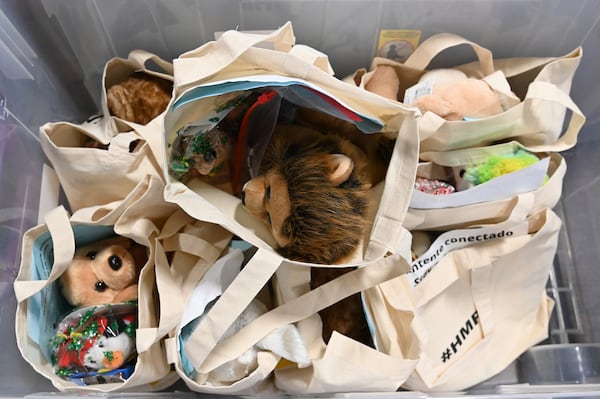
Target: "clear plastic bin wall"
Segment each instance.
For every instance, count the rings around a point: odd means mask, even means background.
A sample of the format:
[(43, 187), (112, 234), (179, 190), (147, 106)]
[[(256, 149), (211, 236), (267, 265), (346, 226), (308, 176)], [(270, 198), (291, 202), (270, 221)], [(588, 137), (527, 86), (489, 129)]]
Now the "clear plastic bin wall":
[[(346, 0), (249, 1), (243, 0), (0, 0), (0, 182), (0, 336), (0, 396), (21, 395), (54, 389), (20, 358), (14, 338), (14, 317), (15, 303), (12, 282), (18, 270), (22, 232), (37, 223), (43, 156), (37, 139), (39, 126), (48, 121), (81, 121), (98, 112), (102, 69), (107, 60), (115, 56), (126, 57), (130, 50), (140, 48), (155, 52), (167, 60), (212, 39), (214, 31), (274, 29), (291, 19), (298, 42), (312, 46), (328, 54), (337, 76), (341, 78), (362, 67), (368, 67), (376, 49), (380, 29), (412, 29), (421, 31), (421, 41), (437, 33), (450, 32), (463, 36), (492, 50), (495, 57), (534, 56), (560, 56), (582, 45), (584, 56), (572, 86), (572, 97), (587, 117), (578, 145), (564, 154), (568, 165), (562, 200), (557, 209), (565, 223), (548, 291), (558, 301), (548, 343), (600, 342), (600, 297), (596, 294), (600, 281), (597, 262), (600, 257), (600, 187), (598, 172), (600, 165), (600, 140), (594, 132), (600, 128), (600, 51), (600, 14), (597, 1), (570, 0), (468, 1), (436, 0), (392, 1)], [(457, 61), (473, 57), (468, 48), (463, 53), (453, 53)]]

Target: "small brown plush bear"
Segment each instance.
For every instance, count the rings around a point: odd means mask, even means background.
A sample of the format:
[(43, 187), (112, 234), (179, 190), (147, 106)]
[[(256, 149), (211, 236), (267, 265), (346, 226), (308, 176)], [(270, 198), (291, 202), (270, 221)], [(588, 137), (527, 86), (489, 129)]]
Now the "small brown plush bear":
[(107, 103), (109, 111), (112, 115), (127, 121), (145, 125), (165, 110), (171, 98), (172, 84), (170, 81), (140, 72), (135, 72), (123, 81), (112, 86), (107, 91)]
[[(260, 175), (252, 179), (243, 188), (243, 203), (247, 210), (264, 221), (270, 229), (278, 245), (278, 251), (289, 259), (320, 264), (339, 264), (350, 258), (359, 246), (367, 229), (368, 197), (369, 189), (383, 178), (377, 163), (387, 164), (390, 160), (383, 157), (369, 159), (366, 151), (334, 132), (323, 133), (313, 128), (295, 125), (278, 125), (266, 150), (261, 164)], [(334, 330), (366, 344), (370, 344), (370, 335), (364, 316), (360, 295), (355, 295), (320, 312), (323, 323), (323, 337), (327, 342)], [(323, 268), (313, 267), (311, 271), (311, 287), (315, 288), (351, 270), (347, 268)], [(372, 135), (371, 142), (377, 144), (378, 138)], [(394, 142), (386, 138), (388, 146)]]
[(72, 263), (62, 275), (59, 280), (62, 292), (67, 301), (74, 306), (85, 306), (124, 302), (137, 298), (139, 272), (147, 259), (146, 248), (125, 237), (115, 237), (102, 240), (95, 243), (77, 249), (74, 255)]

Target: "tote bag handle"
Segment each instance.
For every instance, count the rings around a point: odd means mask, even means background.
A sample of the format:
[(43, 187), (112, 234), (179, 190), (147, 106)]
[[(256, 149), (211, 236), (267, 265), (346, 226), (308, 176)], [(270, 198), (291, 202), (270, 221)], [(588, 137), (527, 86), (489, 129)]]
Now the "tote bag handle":
[(236, 60), (248, 49), (260, 43), (271, 43), (276, 51), (289, 52), (295, 42), (291, 22), (287, 22), (280, 28), (268, 34), (253, 34), (230, 30), (225, 32), (215, 42), (210, 42), (175, 59), (174, 63), (175, 87), (181, 87), (207, 78), (222, 70)]
[(410, 235), (403, 225), (410, 201), (415, 180), (418, 163), (419, 143), (417, 128), (418, 120), (414, 118), (406, 118), (398, 134), (391, 159), (385, 179), (385, 185), (372, 228), (369, 242), (365, 256), (367, 260), (376, 259), (389, 251), (393, 253), (410, 254)]
[[(75, 251), (75, 240), (73, 231), (70, 223), (68, 214), (64, 207), (60, 206), (51, 211), (45, 216), (44, 220), (53, 242), (62, 244), (53, 246), (53, 265), (47, 280), (42, 280), (30, 281), (28, 276), (23, 275), (32, 271), (28, 268), (21, 268), (19, 275), (14, 283), (14, 289), (18, 303), (31, 297), (58, 279), (71, 264)], [(24, 245), (22, 253), (22, 259), (26, 259), (31, 258), (32, 244), (30, 245)]]
[(147, 70), (147, 66), (146, 63), (151, 60), (162, 69), (166, 73), (171, 76), (173, 75), (173, 64), (167, 61), (155, 54), (145, 50), (137, 49), (131, 51), (128, 56), (128, 60), (139, 70)]
[(494, 72), (494, 66), (493, 57), (491, 51), (481, 46), (462, 37), (452, 34), (444, 33), (430, 37), (417, 47), (413, 53), (409, 56), (403, 65), (419, 70), (425, 70), (433, 59), (444, 50), (461, 45), (466, 44), (472, 47), (478, 57), (482, 75), (487, 76)]
[[(221, 365), (238, 357), (262, 338), (278, 327), (302, 320), (345, 298), (403, 274), (408, 266), (406, 260), (398, 255), (380, 259), (346, 274), (280, 306), (262, 315), (233, 336), (221, 342), (218, 342), (222, 334), (254, 297), (262, 287), (257, 281), (266, 282), (281, 264), (282, 258), (275, 254), (260, 249), (255, 256), (236, 278), (209, 312), (215, 314), (214, 318), (207, 316), (201, 321), (187, 343), (184, 350), (189, 359), (199, 373), (208, 372)], [(217, 318), (226, 319), (226, 322), (214, 323)]]
[(567, 150), (573, 147), (577, 142), (579, 132), (584, 124), (586, 119), (579, 107), (575, 104), (569, 95), (552, 83), (541, 81), (535, 81), (530, 84), (525, 101), (540, 100), (559, 104), (572, 112), (569, 123), (565, 132), (553, 143), (537, 145), (527, 145), (527, 148), (535, 152), (559, 152)]

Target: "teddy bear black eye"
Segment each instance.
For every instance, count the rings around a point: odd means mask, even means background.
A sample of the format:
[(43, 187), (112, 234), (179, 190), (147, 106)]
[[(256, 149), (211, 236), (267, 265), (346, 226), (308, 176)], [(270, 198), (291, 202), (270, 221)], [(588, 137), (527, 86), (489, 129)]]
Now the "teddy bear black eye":
[(215, 160), (217, 156), (217, 152), (214, 149), (210, 149), (203, 154), (203, 157), (206, 162), (211, 162)]
[(122, 264), (121, 258), (115, 255), (109, 257), (108, 262), (109, 266), (114, 270), (117, 271), (121, 268)]
[(104, 292), (108, 287), (105, 282), (101, 281), (99, 281), (95, 283), (95, 290), (99, 292)]
[(270, 226), (272, 224), (270, 214), (268, 213), (266, 213), (266, 220), (268, 225)]
[(97, 254), (97, 251), (91, 251), (87, 253), (86, 256), (88, 258), (91, 260), (94, 260)]

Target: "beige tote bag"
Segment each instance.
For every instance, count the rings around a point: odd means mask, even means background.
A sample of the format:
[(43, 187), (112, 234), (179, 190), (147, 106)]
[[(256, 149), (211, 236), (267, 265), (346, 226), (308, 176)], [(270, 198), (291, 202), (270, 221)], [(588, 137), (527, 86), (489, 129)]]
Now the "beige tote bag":
[[(379, 351), (393, 355), (419, 359), (414, 371), (403, 386), (408, 389), (429, 392), (446, 392), (463, 390), (487, 379), (503, 370), (524, 351), (546, 337), (553, 303), (546, 295), (545, 288), (556, 250), (561, 221), (551, 210), (543, 210), (526, 219), (514, 214), (507, 222), (446, 232), (433, 243), (427, 252), (413, 262), (411, 272), (367, 291), (366, 300), (377, 329), (376, 335)], [(521, 215), (528, 210), (519, 209)]]
[[(572, 80), (582, 57), (582, 49), (578, 48), (562, 57), (493, 59), (490, 51), (461, 37), (450, 34), (438, 34), (424, 41), (403, 64), (382, 58), (374, 58), (370, 71), (360, 77), (360, 86), (368, 88), (370, 78), (379, 66), (392, 66), (396, 72), (400, 83), (399, 92), (402, 97), (405, 90), (416, 83), (434, 58), (442, 52), (464, 44), (471, 45), (478, 57), (478, 61), (454, 67), (464, 72), (470, 77), (485, 79), (499, 96), (504, 106), (504, 112), (478, 120), (460, 121), (448, 121), (431, 112), (425, 112), (419, 122), (420, 147), (421, 151), (444, 151), (454, 149), (487, 145), (501, 140), (514, 139), (526, 145), (539, 145), (555, 143), (561, 147), (560, 151), (570, 148), (576, 143), (578, 133), (585, 121), (585, 117), (569, 95)], [(491, 79), (493, 73), (503, 75), (509, 85), (509, 89), (495, 77)], [(521, 101), (516, 105), (511, 93), (512, 91)], [(567, 128), (563, 132), (563, 122), (569, 116)]]
[[(415, 360), (391, 357), (336, 333), (332, 337), (325, 349), (309, 343), (310, 337), (321, 334), (319, 323), (315, 323), (315, 315), (322, 309), (348, 296), (400, 275), (407, 270), (408, 264), (401, 256), (395, 255), (372, 262), (314, 290), (303, 293), (263, 314), (244, 327), (235, 334), (222, 339), (223, 335), (259, 293), (275, 272), (286, 272), (291, 265), (281, 257), (269, 251), (260, 248), (233, 279), (211, 308), (199, 322), (183, 348), (177, 336), (166, 341), (167, 351), (189, 388), (197, 392), (231, 394), (264, 394), (274, 389), (267, 379), (275, 369), (275, 386), (284, 391), (298, 394), (332, 392), (360, 391), (365, 392), (397, 390), (415, 366)], [(278, 328), (295, 322), (311, 355), (311, 364), (299, 368), (293, 364), (280, 363), (280, 357), (270, 351), (262, 350), (258, 352), (257, 364), (248, 376), (231, 384), (215, 385), (202, 385), (186, 375), (181, 366), (181, 352), (185, 355), (196, 372), (207, 374), (221, 366), (242, 356), (263, 338)]]
[[(560, 200), (566, 168), (566, 160), (558, 153), (538, 152), (537, 156), (541, 159), (537, 163), (525, 169), (502, 176), (472, 188), (446, 195), (437, 195), (415, 192), (405, 218), (405, 227), (410, 230), (447, 230), (475, 224), (497, 223), (507, 218), (517, 204), (519, 194), (532, 193), (534, 199), (530, 212), (534, 213), (546, 208), (553, 208)], [(427, 152), (421, 153), (422, 162), (418, 166), (417, 175), (425, 178), (443, 180), (448, 178), (450, 173), (447, 168), (458, 167), (484, 161), (491, 156), (509, 155), (520, 149), (530, 150), (515, 141), (492, 146), (442, 152)], [(548, 148), (537, 147), (543, 150)]]
[[(108, 142), (115, 133), (119, 132), (118, 121), (141, 124), (146, 124), (150, 122), (155, 109), (164, 109), (159, 114), (163, 113), (169, 101), (167, 94), (172, 94), (173, 70), (173, 64), (146, 50), (137, 49), (130, 52), (127, 58), (115, 57), (106, 63), (103, 71), (102, 80), (101, 102), (102, 124), (105, 136), (100, 139), (101, 142)], [(110, 91), (111, 87), (124, 81), (131, 76), (136, 76), (139, 81), (137, 86), (124, 88), (122, 93)], [(109, 107), (109, 103), (119, 107), (118, 113), (128, 118), (120, 118), (114, 115)], [(149, 79), (150, 83), (141, 83), (145, 79)], [(142, 112), (144, 108), (150, 108), (150, 111)]]
[[(336, 98), (363, 116), (363, 121), (378, 121), (382, 131), (397, 139), (384, 184), (371, 191), (374, 197), (373, 224), (358, 263), (379, 258), (389, 251), (395, 252), (407, 247), (406, 233), (402, 226), (417, 163), (417, 142), (415, 114), (400, 104), (395, 104), (338, 80), (331, 75), (329, 69), (323, 66), (323, 54), (304, 46), (295, 47), (291, 24), (287, 23), (281, 28), (267, 35), (247, 34), (236, 31), (225, 32), (217, 41), (209, 43), (174, 60), (175, 97), (173, 103), (180, 101), (180, 105), (174, 111), (172, 103), (165, 117), (165, 140), (163, 144), (163, 158), (168, 160), (170, 142), (178, 130), (206, 111), (193, 102), (183, 102), (180, 98), (188, 98), (189, 93), (215, 83), (236, 79), (259, 79), (263, 76), (298, 79), (312, 87)], [(195, 181), (185, 184), (170, 177), (166, 163), (163, 171), (167, 184), (165, 195), (167, 201), (175, 203), (196, 219), (221, 225), (244, 240), (259, 248), (274, 252), (274, 240), (264, 224), (244, 210), (239, 199), (203, 182)]]
[(14, 284), (15, 292), (17, 297), (16, 334), (18, 346), (24, 358), (39, 373), (50, 380), (56, 388), (62, 391), (86, 391), (106, 392), (127, 390), (152, 391), (164, 389), (176, 381), (177, 375), (171, 371), (167, 363), (161, 339), (155, 332), (158, 323), (157, 304), (155, 296), (154, 252), (152, 236), (156, 234), (151, 223), (139, 223), (136, 227), (137, 234), (132, 234), (134, 239), (148, 248), (148, 261), (142, 268), (138, 284), (138, 327), (136, 331), (136, 341), (137, 359), (133, 373), (127, 380), (121, 383), (113, 383), (89, 385), (84, 386), (57, 376), (49, 360), (48, 339), (54, 335), (54, 327), (69, 309), (66, 305), (59, 290), (57, 280), (70, 264), (77, 244), (83, 245), (115, 234), (115, 226), (72, 222), (63, 207), (57, 207), (45, 216), (45, 223), (31, 229), (24, 234), (21, 266)]
[(161, 167), (151, 148), (150, 141), (156, 141), (152, 135), (160, 136), (159, 122), (151, 126), (158, 128), (135, 129), (121, 122), (118, 123), (119, 132), (110, 137), (108, 141), (104, 142), (101, 120), (78, 125), (66, 122), (48, 123), (40, 127), (40, 143), (59, 179), (72, 211), (123, 200), (136, 185), (148, 175), (162, 177)]

